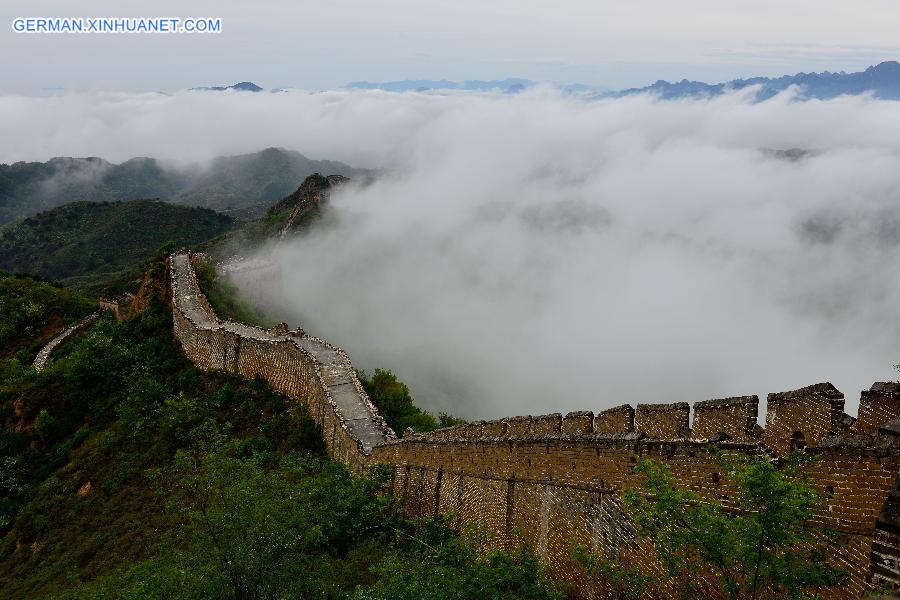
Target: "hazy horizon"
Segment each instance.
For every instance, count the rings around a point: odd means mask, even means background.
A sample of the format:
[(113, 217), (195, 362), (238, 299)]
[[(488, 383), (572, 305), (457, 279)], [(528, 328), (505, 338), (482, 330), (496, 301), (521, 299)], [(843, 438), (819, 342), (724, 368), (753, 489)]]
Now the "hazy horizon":
[[(322, 3), (261, 0), (249, 11), (243, 6), (203, 0), (186, 5), (172, 0), (141, 0), (127, 4), (105, 0), (81, 8), (60, 0), (14, 1), (0, 5), (0, 52), (15, 58), (6, 65), (0, 91), (11, 93), (36, 93), (52, 87), (83, 91), (170, 91), (249, 80), (268, 88), (335, 89), (356, 80), (385, 81), (408, 79), (500, 79), (511, 77), (622, 88), (647, 85), (658, 79), (720, 81), (752, 76), (773, 76), (815, 71), (852, 71), (900, 56), (895, 27), (900, 20), (900, 6), (888, 0), (876, 0), (864, 11), (843, 2), (800, 0), (787, 7), (772, 0), (723, 4), (704, 0), (676, 3), (654, 0), (634, 4), (575, 0), (552, 4), (502, 0), (486, 3), (473, 1), (418, 3), (401, 0), (373, 3), (356, 0)], [(119, 35), (16, 34), (9, 25), (15, 17), (62, 17), (221, 17), (221, 34)]]

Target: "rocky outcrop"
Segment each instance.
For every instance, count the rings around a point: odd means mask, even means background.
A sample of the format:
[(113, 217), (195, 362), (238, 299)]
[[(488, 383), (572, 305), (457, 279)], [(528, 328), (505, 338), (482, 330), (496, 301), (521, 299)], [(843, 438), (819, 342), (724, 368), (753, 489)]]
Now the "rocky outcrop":
[(342, 175), (335, 175), (323, 176), (318, 173), (314, 173), (306, 178), (296, 191), (273, 206), (269, 211), (270, 216), (291, 209), (289, 214), (279, 233), (279, 239), (283, 238), (299, 224), (304, 216), (322, 207), (328, 200), (330, 193), (337, 187), (350, 180)]

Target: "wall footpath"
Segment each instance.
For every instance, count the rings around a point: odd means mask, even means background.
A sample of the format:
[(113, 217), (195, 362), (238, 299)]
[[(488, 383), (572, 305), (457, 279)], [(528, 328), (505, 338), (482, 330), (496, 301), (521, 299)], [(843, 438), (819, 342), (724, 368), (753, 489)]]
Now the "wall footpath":
[(93, 325), (101, 317), (101, 311), (98, 310), (72, 325), (66, 328), (46, 344), (38, 353), (33, 361), (33, 365), (36, 370), (41, 371), (46, 365), (49, 360), (52, 353), (62, 344)]

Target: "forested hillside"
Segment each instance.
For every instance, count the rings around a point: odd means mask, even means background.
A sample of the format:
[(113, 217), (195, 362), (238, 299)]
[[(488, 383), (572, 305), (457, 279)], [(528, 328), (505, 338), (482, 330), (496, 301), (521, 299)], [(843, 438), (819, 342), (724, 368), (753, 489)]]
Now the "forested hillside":
[[(301, 404), (291, 403), (259, 379), (251, 381), (223, 372), (200, 372), (185, 358), (172, 336), (171, 313), (163, 296), (165, 271), (160, 255), (150, 267), (142, 296), (147, 309), (127, 322), (117, 322), (107, 315), (90, 331), (63, 346), (40, 374), (21, 356), (0, 360), (0, 410), (4, 421), (0, 437), (0, 596), (12, 598), (202, 598), (411, 598), (561, 598), (529, 550), (479, 552), (486, 540), (476, 531), (458, 533), (447, 519), (408, 520), (384, 489), (389, 474), (378, 470), (356, 477), (324, 455), (321, 435)], [(0, 286), (0, 306), (21, 305), (20, 297), (36, 295), (47, 284), (21, 279), (16, 286)], [(49, 309), (59, 320), (89, 307), (69, 307), (64, 294)]]
[(25, 272), (64, 282), (84, 290), (95, 290), (124, 277), (139, 277), (142, 266), (164, 242), (173, 241), (180, 246), (190, 246), (217, 236), (233, 227), (233, 219), (210, 210), (173, 205), (153, 200), (139, 200), (128, 202), (75, 202), (37, 215), (0, 229), (0, 267), (11, 272)]
[(365, 172), (339, 162), (309, 159), (297, 152), (278, 148), (270, 148), (251, 154), (217, 157), (207, 164), (188, 165), (167, 163), (153, 158), (134, 158), (117, 165), (100, 158), (54, 158), (46, 162), (21, 162), (0, 165), (0, 224), (19, 219), (74, 201), (80, 200), (94, 202), (157, 198), (173, 203), (258, 216), (264, 213), (267, 207), (294, 190), (298, 181), (315, 172), (334, 173), (349, 176)]

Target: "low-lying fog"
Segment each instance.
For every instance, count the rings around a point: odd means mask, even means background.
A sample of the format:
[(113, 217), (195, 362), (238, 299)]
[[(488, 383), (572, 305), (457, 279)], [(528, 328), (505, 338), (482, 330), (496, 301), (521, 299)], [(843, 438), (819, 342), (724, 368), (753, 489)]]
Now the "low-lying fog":
[[(75, 153), (117, 157), (145, 154), (178, 160), (282, 145), (307, 155), (391, 170), (369, 187), (346, 187), (332, 197), (332, 224), (270, 250), (285, 272), (283, 318), (347, 349), (358, 368), (387, 367), (409, 383), (420, 405), (470, 418), (585, 409), (595, 411), (625, 402), (671, 402), (780, 391), (829, 380), (847, 395), (847, 411), (855, 415), (859, 391), (877, 380), (895, 379), (900, 347), (900, 104), (858, 97), (796, 103), (789, 94), (755, 104), (749, 91), (709, 100), (658, 102), (648, 97), (588, 101), (538, 89), (521, 95), (436, 95), (351, 92), (268, 94), (195, 94), (107, 97), (105, 108), (77, 96), (21, 102), (18, 119), (9, 112), (10, 98), (0, 98), (0, 124), (18, 129), (33, 119), (32, 140), (4, 146), (3, 160)], [(55, 100), (59, 106), (42, 114), (32, 107)], [(89, 147), (76, 145), (91, 131)], [(797, 147), (808, 153), (776, 152)]]

